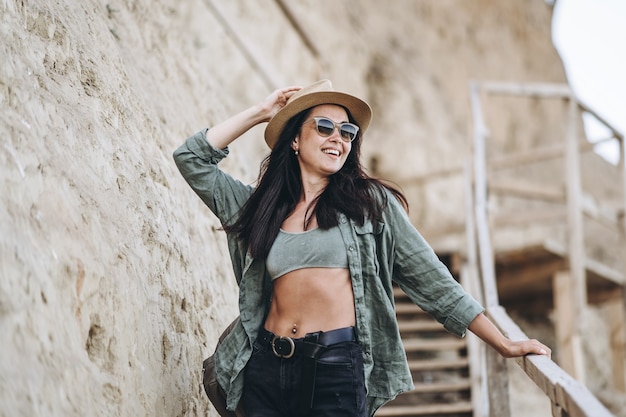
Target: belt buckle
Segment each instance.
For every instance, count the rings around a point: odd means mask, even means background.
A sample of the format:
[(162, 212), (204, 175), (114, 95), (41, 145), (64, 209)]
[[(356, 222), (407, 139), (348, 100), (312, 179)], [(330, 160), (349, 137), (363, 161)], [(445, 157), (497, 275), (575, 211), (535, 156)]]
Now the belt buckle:
[[(273, 354), (276, 356), (280, 358), (288, 359), (292, 357), (294, 355), (295, 351), (295, 344), (292, 338), (280, 336), (274, 336), (270, 342)], [(290, 352), (286, 354), (285, 354), (277, 352), (276, 347), (276, 340), (281, 341), (285, 340), (289, 342)]]

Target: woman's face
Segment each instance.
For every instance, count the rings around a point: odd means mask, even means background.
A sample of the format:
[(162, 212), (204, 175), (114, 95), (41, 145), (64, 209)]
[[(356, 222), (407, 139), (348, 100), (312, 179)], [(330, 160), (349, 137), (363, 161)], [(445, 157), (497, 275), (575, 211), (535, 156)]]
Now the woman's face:
[(319, 134), (316, 128), (316, 123), (312, 118), (317, 117), (325, 117), (337, 123), (349, 122), (347, 113), (343, 107), (336, 105), (329, 104), (313, 107), (304, 121), (298, 134), (292, 142), (292, 149), (298, 152), (298, 159), (303, 178), (316, 177), (327, 177), (339, 171), (343, 166), (352, 147), (352, 143), (344, 141), (339, 132), (336, 127), (330, 135), (325, 137)]

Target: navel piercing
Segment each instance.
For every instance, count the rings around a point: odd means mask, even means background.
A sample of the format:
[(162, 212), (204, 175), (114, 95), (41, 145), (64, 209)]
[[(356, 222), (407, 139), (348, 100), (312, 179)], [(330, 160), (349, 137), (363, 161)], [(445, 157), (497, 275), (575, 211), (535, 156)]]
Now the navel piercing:
[(297, 324), (293, 324), (292, 330), (291, 331), (293, 335), (294, 333), (294, 336), (297, 332)]

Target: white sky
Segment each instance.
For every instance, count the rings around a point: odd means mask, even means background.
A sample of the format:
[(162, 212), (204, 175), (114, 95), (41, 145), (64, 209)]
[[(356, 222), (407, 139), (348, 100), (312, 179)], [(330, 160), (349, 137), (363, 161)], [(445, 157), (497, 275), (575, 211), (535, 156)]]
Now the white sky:
[[(563, 60), (569, 82), (578, 98), (604, 118), (623, 134), (626, 134), (626, 0), (556, 0), (553, 21), (553, 41)], [(592, 117), (585, 119), (586, 130), (590, 140), (594, 141), (608, 136), (602, 127)], [(614, 162), (619, 154), (616, 141), (603, 145), (597, 146), (596, 151)]]

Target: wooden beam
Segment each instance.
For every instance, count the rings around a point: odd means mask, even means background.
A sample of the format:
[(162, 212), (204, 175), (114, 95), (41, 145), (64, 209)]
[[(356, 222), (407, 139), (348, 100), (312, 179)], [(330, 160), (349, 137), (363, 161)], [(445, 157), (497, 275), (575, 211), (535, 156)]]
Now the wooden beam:
[[(565, 153), (562, 144), (558, 143), (527, 150), (519, 151), (513, 153), (491, 157), (487, 161), (487, 166), (489, 170), (508, 169), (522, 165), (554, 159), (563, 158)], [(450, 177), (457, 177), (463, 173), (465, 168), (462, 164), (458, 165), (409, 176), (397, 179), (396, 182), (404, 187), (415, 186), (419, 186), (432, 181), (439, 180), (443, 180)], [(592, 151), (597, 144), (586, 141), (580, 141), (579, 146), (580, 153), (585, 152)]]
[[(565, 154), (562, 144), (558, 143), (553, 145), (548, 145), (537, 148), (492, 157), (487, 160), (487, 166), (489, 171), (505, 169), (509, 169), (523, 165), (554, 159), (563, 158)], [(398, 178), (396, 182), (404, 187), (421, 186), (429, 182), (440, 180), (444, 180), (451, 177), (457, 177), (464, 173), (464, 167), (460, 165), (450, 167), (431, 171), (402, 178)], [(579, 149), (580, 153), (592, 151), (599, 142), (579, 141)]]
[(571, 282), (571, 275), (569, 271), (559, 271), (554, 275), (553, 282), (554, 287), (553, 292), (556, 317), (554, 321), (559, 357), (559, 365), (574, 378), (584, 383), (584, 373), (582, 347), (581, 334), (579, 326), (579, 322), (580, 313), (575, 310), (579, 307), (572, 301), (573, 297), (573, 286)]
[(473, 186), (471, 178), (471, 158), (468, 158), (466, 165), (466, 172), (464, 184), (465, 219), (465, 234), (467, 249), (466, 257), (468, 262), (465, 267), (461, 269), (461, 279), (466, 281), (463, 283), (469, 292), (482, 304), (484, 304), (484, 294), (479, 273), (478, 260), (478, 254), (476, 236), (474, 194)]
[(524, 198), (541, 200), (560, 204), (565, 203), (566, 198), (565, 193), (562, 187), (557, 187), (544, 184), (536, 184), (525, 181), (510, 179), (489, 179), (488, 184), (489, 190), (493, 192), (511, 195)]
[(502, 82), (485, 82), (481, 84), (482, 89), (487, 93), (503, 95), (513, 95), (533, 97), (540, 97), (561, 99), (570, 97), (572, 95), (572, 91), (568, 84), (554, 83), (524, 83)]
[(511, 268), (499, 267), (497, 268), (499, 291), (503, 293), (525, 287), (530, 287), (537, 285), (537, 281), (550, 280), (556, 272), (562, 270), (565, 266), (565, 261), (560, 258), (556, 258), (539, 263), (525, 264), (520, 265), (516, 264)]
[[(499, 212), (493, 216), (493, 220), (496, 227), (511, 225), (532, 224), (539, 222), (554, 221), (559, 221), (564, 223), (567, 216), (567, 212), (564, 206), (558, 207), (540, 208), (532, 209), (521, 211), (505, 211)], [(582, 211), (585, 217), (597, 222), (611, 231), (613, 231), (622, 227), (622, 222), (621, 217), (617, 210), (597, 205), (589, 196), (585, 195), (583, 199), (583, 204)], [(502, 193), (507, 193), (521, 197), (532, 198), (539, 200), (557, 202), (558, 197), (556, 188), (543, 187), (543, 189), (534, 191), (530, 189), (524, 191), (523, 186), (512, 185), (508, 186), (505, 182), (500, 182), (496, 187), (496, 191)]]
[(552, 417), (569, 417), (566, 411), (560, 406), (554, 403), (551, 403), (551, 407)]
[(582, 193), (580, 163), (579, 155), (577, 151), (577, 135), (578, 117), (576, 102), (572, 99), (569, 104), (568, 132), (565, 143), (566, 165), (566, 170), (565, 174), (567, 195), (568, 239), (568, 256), (570, 264), (571, 282), (573, 286), (573, 301), (580, 312), (586, 304), (585, 275), (585, 256), (583, 232), (582, 201)]
[(430, 171), (425, 173), (419, 174), (397, 179), (397, 183), (404, 187), (413, 186), (419, 186), (431, 181), (444, 179), (448, 177), (457, 177), (463, 173), (464, 167), (459, 165), (448, 168), (441, 169)]
[(621, 271), (613, 269), (605, 264), (595, 260), (591, 259), (585, 259), (585, 268), (587, 275), (591, 275), (595, 277), (601, 278), (609, 283), (614, 284), (618, 286), (626, 285), (626, 281), (624, 275)]
[(509, 397), (509, 386), (508, 369), (506, 360), (493, 349), (486, 349), (486, 362), (487, 384), (489, 395), (489, 416), (507, 417), (511, 416)]
[[(563, 158), (565, 154), (563, 147), (561, 143), (549, 145), (545, 145), (541, 147), (499, 156), (493, 157), (488, 160), (488, 167), (493, 170), (502, 169), (509, 169), (517, 166), (555, 159)], [(581, 153), (593, 150), (596, 144), (586, 141), (579, 141), (579, 150)]]
[(483, 285), (484, 295), (484, 302), (487, 307), (499, 305), (496, 282), (494, 260), (489, 227), (488, 214), (486, 167), (486, 143), (487, 130), (485, 126), (479, 95), (478, 85), (473, 83), (470, 92), (473, 118), (474, 134), (473, 148), (474, 156), (474, 214), (476, 221), (478, 248), (478, 258)]
[[(618, 164), (621, 171), (622, 191), (622, 210), (626, 210), (626, 145), (622, 139), (619, 144), (620, 154), (619, 162)], [(626, 222), (624, 218), (622, 218), (623, 229), (626, 233)]]
[(611, 231), (621, 228), (621, 222), (620, 210), (617, 210), (610, 207), (604, 207), (595, 200), (591, 195), (584, 193), (582, 200), (582, 211), (585, 216), (598, 222)]
[[(622, 255), (622, 259), (625, 259), (626, 239), (626, 145), (623, 140), (621, 140), (619, 150), (620, 148), (620, 154), (619, 167), (621, 171), (622, 193), (621, 209), (620, 211), (621, 217), (619, 217), (621, 224), (621, 230), (620, 239)], [(626, 294), (624, 294), (624, 301), (626, 305)], [(625, 289), (626, 288), (626, 284), (624, 284)]]
[[(584, 259), (584, 269), (588, 273), (607, 280), (612, 283), (619, 285), (626, 285), (626, 278), (623, 273), (607, 266), (606, 265), (592, 259)], [(543, 249), (544, 249), (548, 252), (560, 257), (567, 258), (568, 255), (566, 249), (556, 241), (551, 239), (548, 239), (542, 242)]]
[[(474, 185), (473, 198), (476, 233), (478, 244), (478, 260), (482, 279), (484, 295), (484, 304), (487, 308), (487, 313), (491, 306), (495, 307), (499, 305), (495, 273), (495, 263), (491, 243), (488, 216), (486, 166), (486, 156), (485, 145), (487, 133), (484, 123), (480, 101), (478, 86), (472, 82), (470, 92), (470, 97), (472, 108), (474, 132), (473, 151)], [(487, 349), (486, 354), (487, 388), (489, 403), (489, 411), (490, 415), (502, 417), (510, 417), (510, 411), (508, 387), (508, 370), (505, 360), (493, 349)]]
[(534, 97), (554, 98), (558, 99), (569, 98), (571, 102), (575, 105), (576, 110), (580, 109), (590, 114), (609, 129), (618, 140), (623, 141), (625, 136), (615, 128), (603, 117), (579, 99), (574, 96), (573, 92), (568, 84), (548, 83), (524, 83), (502, 82), (485, 82), (480, 84), (475, 83), (480, 89), (488, 93), (503, 95), (512, 95)]
[(611, 131), (615, 138), (622, 142), (624, 141), (624, 135), (615, 128), (603, 117), (588, 106), (577, 98), (576, 101), (578, 105), (585, 112), (590, 114)]
[(606, 302), (607, 310), (607, 317), (610, 334), (611, 360), (611, 365), (614, 388), (622, 392), (626, 392), (626, 312), (625, 308), (626, 304), (626, 291), (623, 286), (615, 290), (612, 298)]
[[(509, 397), (509, 389), (508, 366), (505, 358), (504, 358), (492, 348), (486, 349), (486, 362), (487, 388), (489, 395), (489, 416), (507, 417), (511, 416)], [(490, 318), (490, 310), (486, 310), (486, 315)]]
[(581, 332), (582, 314), (587, 305), (586, 276), (585, 266), (586, 260), (584, 245), (580, 161), (577, 144), (578, 125), (579, 121), (576, 102), (572, 96), (569, 103), (568, 130), (565, 142), (566, 168), (565, 172), (567, 195), (568, 243), (567, 256), (569, 263), (569, 274), (558, 273), (555, 277), (555, 304), (558, 300), (560, 308), (564, 313), (558, 317), (567, 323), (568, 334), (560, 332), (560, 341), (565, 344), (569, 370), (575, 378), (584, 383), (585, 379), (584, 366), (581, 343)]
[[(467, 335), (467, 345), (469, 364), (469, 375), (471, 382), (471, 399), (474, 417), (488, 417), (488, 399), (486, 363), (486, 344), (482, 343), (478, 337), (469, 331)], [(475, 256), (469, 256), (468, 262), (461, 267), (460, 281), (463, 287), (480, 302), (482, 297), (480, 287), (480, 281), (478, 275), (476, 260)]]
[(504, 212), (498, 213), (493, 216), (494, 225), (498, 227), (514, 225), (522, 225), (535, 224), (538, 222), (547, 222), (551, 221), (556, 222), (563, 222), (566, 217), (566, 212), (564, 207), (555, 207), (551, 208), (530, 209), (524, 211)]

